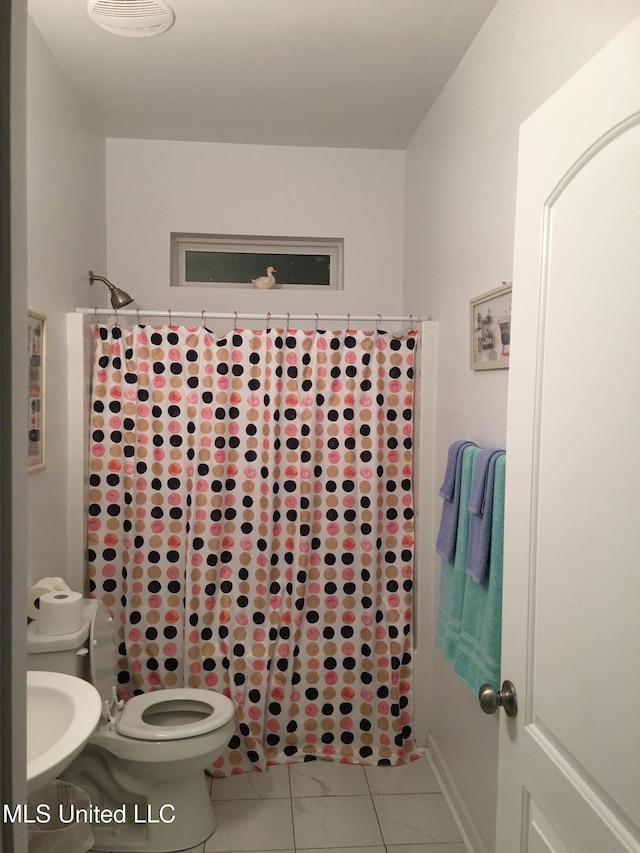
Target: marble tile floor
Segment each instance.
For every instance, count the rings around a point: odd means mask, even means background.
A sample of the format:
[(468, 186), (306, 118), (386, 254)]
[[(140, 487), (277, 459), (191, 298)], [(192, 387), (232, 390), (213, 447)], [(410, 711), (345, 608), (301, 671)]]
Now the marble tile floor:
[(424, 757), (408, 765), (397, 767), (367, 767), (319, 761), (268, 768), (266, 773), (255, 772), (222, 779), (211, 779), (211, 794), (218, 821), (217, 831), (203, 844), (191, 849), (188, 853), (465, 853), (465, 847), (427, 759)]

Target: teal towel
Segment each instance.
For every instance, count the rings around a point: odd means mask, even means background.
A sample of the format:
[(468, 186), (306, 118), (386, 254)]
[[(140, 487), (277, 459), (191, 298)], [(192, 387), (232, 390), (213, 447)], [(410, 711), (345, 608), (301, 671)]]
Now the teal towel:
[(491, 449), (481, 451), (475, 461), (469, 507), (470, 518), (466, 570), (469, 577), (477, 583), (481, 583), (487, 579), (490, 567), (489, 562), (491, 550), (492, 516), (496, 459), (505, 454), (503, 450)]
[(505, 482), (505, 455), (496, 458), (493, 491), (493, 506), (488, 579), (481, 583), (469, 582), (465, 585), (460, 635), (453, 660), (455, 674), (477, 695), (480, 685), (488, 683), (498, 690), (500, 686), (502, 599)]
[(462, 623), (465, 583), (466, 585), (466, 562), (469, 528), (469, 519), (468, 506), (471, 489), (473, 468), (475, 459), (481, 449), (473, 445), (464, 448), (462, 455), (462, 468), (460, 488), (459, 512), (454, 563), (448, 563), (443, 559), (441, 564), (439, 610), (436, 643), (448, 660), (454, 660)]

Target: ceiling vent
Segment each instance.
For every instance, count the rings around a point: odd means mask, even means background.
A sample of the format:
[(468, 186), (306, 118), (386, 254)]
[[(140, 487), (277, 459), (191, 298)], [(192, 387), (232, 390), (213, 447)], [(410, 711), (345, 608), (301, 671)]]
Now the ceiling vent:
[(127, 37), (151, 37), (165, 32), (173, 25), (175, 18), (174, 10), (164, 0), (89, 0), (87, 7), (88, 14), (92, 21), (102, 28), (114, 34)]

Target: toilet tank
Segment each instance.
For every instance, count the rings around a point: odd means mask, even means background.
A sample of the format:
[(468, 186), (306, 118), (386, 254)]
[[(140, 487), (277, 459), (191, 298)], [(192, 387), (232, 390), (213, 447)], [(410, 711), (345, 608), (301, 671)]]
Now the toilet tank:
[(57, 672), (75, 676), (90, 681), (88, 642), (92, 615), (97, 605), (97, 601), (85, 600), (81, 629), (69, 634), (59, 635), (42, 634), (38, 628), (38, 620), (32, 621), (27, 627), (27, 670)]

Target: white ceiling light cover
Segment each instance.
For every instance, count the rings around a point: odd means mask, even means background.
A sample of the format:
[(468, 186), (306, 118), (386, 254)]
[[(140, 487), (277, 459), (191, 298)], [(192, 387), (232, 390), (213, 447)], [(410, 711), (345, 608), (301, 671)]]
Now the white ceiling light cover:
[(165, 32), (173, 25), (175, 18), (174, 11), (165, 0), (89, 0), (87, 7), (89, 16), (97, 25), (114, 34), (127, 37), (151, 37)]

